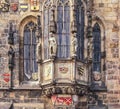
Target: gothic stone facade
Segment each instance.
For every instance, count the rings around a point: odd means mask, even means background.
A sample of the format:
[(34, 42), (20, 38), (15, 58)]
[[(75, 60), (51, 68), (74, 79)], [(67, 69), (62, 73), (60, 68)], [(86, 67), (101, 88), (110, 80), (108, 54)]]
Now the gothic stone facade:
[[(38, 83), (33, 81), (31, 82), (22, 81), (29, 79), (31, 75), (27, 75), (30, 72), (26, 72), (27, 78), (28, 79), (24, 78), (24, 73), (22, 70), (24, 65), (21, 56), (23, 47), (21, 41), (24, 36), (23, 32), (25, 27), (27, 23), (32, 22), (37, 25), (37, 15), (43, 16), (43, 7), (46, 1), (50, 1), (54, 2), (58, 0), (35, 0), (37, 1), (29, 0), (10, 0), (9, 2), (6, 0), (1, 0), (0, 7), (0, 109), (7, 109), (11, 108), (18, 109), (49, 109), (47, 108), (53, 109), (56, 104), (53, 104), (51, 98), (41, 91), (42, 90), (41, 81), (41, 76), (40, 78), (41, 73), (39, 68), (37, 77), (35, 72), (32, 76), (35, 81), (39, 79)], [(101, 46), (102, 52), (105, 56), (101, 63), (101, 69), (102, 79), (107, 87), (107, 91), (92, 91), (92, 97), (90, 98), (91, 91), (87, 91), (80, 96), (78, 101), (77, 108), (84, 109), (102, 109), (106, 108), (113, 109), (120, 109), (120, 73), (120, 58), (119, 54), (120, 52), (119, 47), (120, 40), (119, 42), (120, 29), (119, 31), (120, 25), (120, 18), (119, 14), (120, 8), (120, 0), (81, 0), (84, 6), (85, 12), (85, 25), (84, 34), (87, 35), (87, 29), (86, 29), (89, 24), (87, 23), (88, 19), (87, 16), (88, 6), (87, 2), (92, 2), (91, 6), (90, 11), (92, 15), (92, 28), (96, 22), (100, 25), (101, 31)], [(84, 42), (84, 54), (87, 58), (87, 40), (85, 37)], [(72, 105), (66, 105), (61, 104), (62, 108), (68, 109), (75, 107)], [(63, 63), (67, 68), (71, 68), (70, 64), (66, 64), (69, 63), (75, 62), (71, 60), (72, 61), (67, 61)], [(8, 37), (12, 34), (14, 38), (14, 44), (10, 43)], [(54, 58), (56, 48), (51, 48), (52, 52), (51, 57)], [(9, 59), (13, 59), (14, 57), (14, 68), (13, 68)], [(42, 31), (44, 26), (42, 22), (45, 19), (42, 17), (41, 25)], [(47, 72), (49, 65), (45, 64), (44, 68), (46, 68), (45, 73)], [(10, 46), (14, 48), (14, 52), (7, 52), (10, 50)], [(86, 74), (88, 74), (83, 80), (87, 79), (87, 76), (92, 77), (90, 72)], [(63, 73), (67, 70), (68, 71), (71, 69), (62, 69)], [(101, 100), (102, 102), (99, 108), (94, 106), (99, 105)], [(75, 0), (69, 0), (71, 4)], [(69, 94), (67, 95), (60, 95), (64, 98), (63, 96), (67, 97)], [(10, 29), (10, 24), (12, 24), (12, 29)], [(51, 4), (46, 4), (46, 7), (50, 5)], [(54, 17), (50, 19), (54, 21)], [(51, 28), (51, 32), (55, 32)], [(62, 77), (64, 75), (58, 75)], [(68, 1), (66, 0), (60, 0), (63, 1)], [(72, 18), (74, 18), (72, 15), (71, 14)], [(52, 41), (53, 39), (49, 40)]]

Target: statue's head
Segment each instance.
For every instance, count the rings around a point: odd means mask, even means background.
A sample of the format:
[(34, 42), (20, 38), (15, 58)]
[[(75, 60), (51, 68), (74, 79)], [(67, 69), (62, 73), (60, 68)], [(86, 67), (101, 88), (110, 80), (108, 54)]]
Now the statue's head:
[(101, 73), (97, 71), (94, 71), (93, 73), (93, 77), (94, 81), (100, 81), (101, 79)]

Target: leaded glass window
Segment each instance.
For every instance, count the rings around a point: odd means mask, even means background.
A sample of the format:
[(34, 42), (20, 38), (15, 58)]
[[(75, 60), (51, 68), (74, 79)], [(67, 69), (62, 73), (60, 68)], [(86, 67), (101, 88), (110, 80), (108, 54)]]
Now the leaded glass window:
[(33, 75), (37, 74), (38, 70), (38, 66), (36, 60), (36, 44), (35, 29), (35, 23), (31, 22), (29, 22), (24, 28), (24, 36), (23, 40), (24, 50), (24, 80), (30, 81), (34, 80), (38, 80), (37, 79), (36, 77), (35, 79)]
[(58, 33), (57, 42), (58, 47), (57, 52), (57, 57), (60, 58), (66, 58), (70, 57), (70, 8), (69, 3), (63, 3), (66, 1), (60, 1), (62, 0), (58, 1), (60, 2), (57, 8), (57, 35)]
[(76, 14), (77, 28), (77, 38), (78, 42), (77, 55), (77, 59), (79, 59), (83, 60), (84, 58), (84, 25), (85, 21), (84, 18), (85, 20), (84, 13), (84, 9), (82, 4), (79, 0), (78, 3), (76, 4), (78, 4), (76, 8)]
[(93, 71), (97, 71), (100, 72), (101, 70), (101, 32), (100, 27), (98, 23), (96, 23), (93, 28)]

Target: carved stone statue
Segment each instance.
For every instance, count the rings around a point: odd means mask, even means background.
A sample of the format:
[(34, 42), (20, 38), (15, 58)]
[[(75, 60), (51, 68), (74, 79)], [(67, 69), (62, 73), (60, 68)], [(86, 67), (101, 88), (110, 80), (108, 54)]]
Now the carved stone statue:
[(100, 81), (101, 79), (101, 73), (100, 72), (94, 71), (93, 76), (94, 81)]
[(13, 70), (14, 64), (14, 60), (15, 54), (14, 49), (10, 46), (8, 53), (9, 59), (9, 66), (10, 70)]
[(89, 38), (88, 45), (88, 58), (91, 59), (92, 59), (93, 47), (93, 42), (92, 37), (90, 40)]
[(102, 76), (100, 72), (94, 71), (93, 74), (93, 80), (91, 86), (91, 90), (106, 90), (106, 88), (105, 84), (102, 80)]
[(12, 23), (10, 23), (9, 32), (8, 43), (12, 45), (14, 44), (14, 36), (13, 27)]
[(36, 57), (38, 63), (41, 59), (41, 55), (42, 51), (41, 48), (41, 44), (40, 41), (37, 45), (36, 52)]
[(76, 56), (78, 44), (76, 36), (75, 35), (72, 39), (72, 47), (71, 48), (72, 56)]
[(51, 36), (49, 39), (49, 45), (50, 57), (52, 57), (56, 56), (57, 45), (56, 40), (54, 36)]

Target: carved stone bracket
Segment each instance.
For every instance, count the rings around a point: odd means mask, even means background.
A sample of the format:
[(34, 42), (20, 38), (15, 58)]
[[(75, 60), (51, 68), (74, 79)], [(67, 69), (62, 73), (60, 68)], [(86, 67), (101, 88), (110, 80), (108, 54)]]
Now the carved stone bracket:
[(55, 94), (63, 94), (76, 95), (82, 96), (86, 94), (87, 92), (87, 88), (86, 87), (78, 86), (63, 86), (57, 85), (59, 86), (54, 86), (43, 88), (43, 95), (45, 95), (49, 97), (50, 97)]

